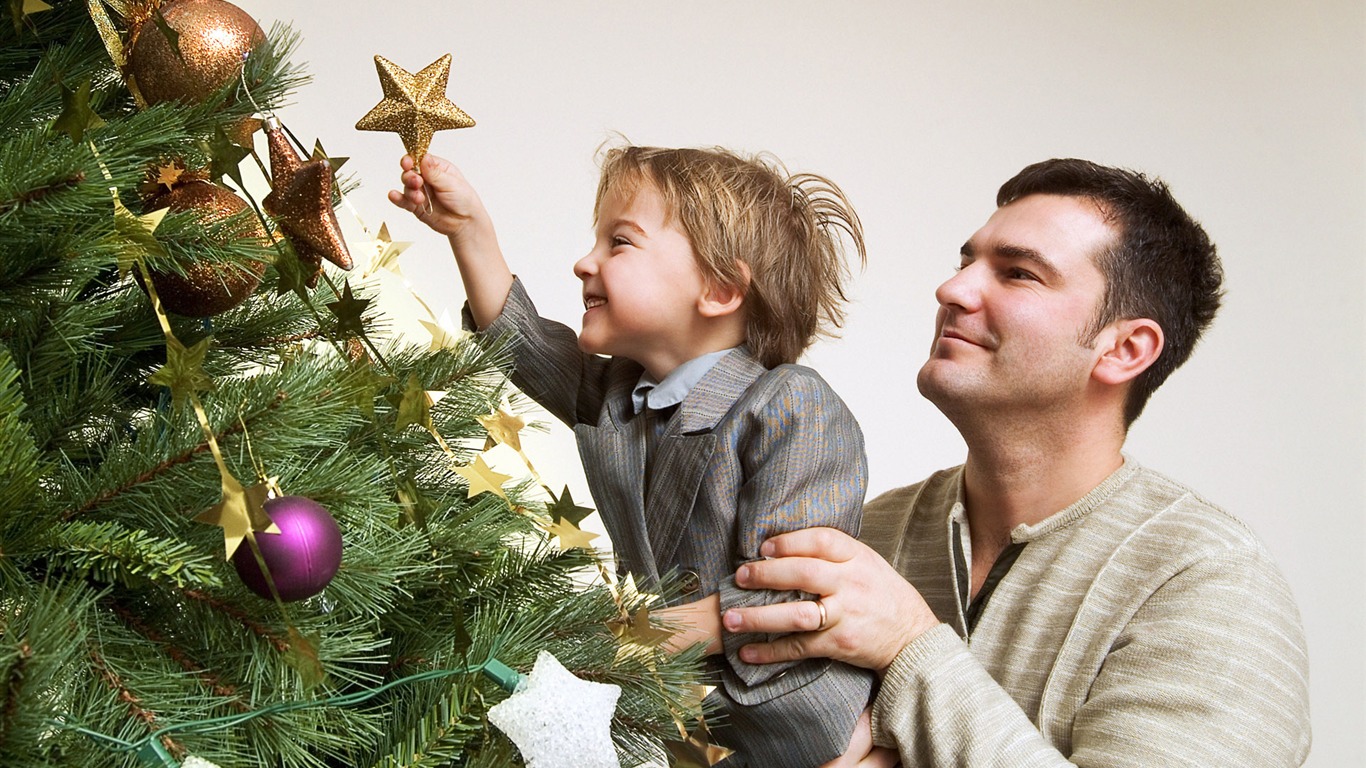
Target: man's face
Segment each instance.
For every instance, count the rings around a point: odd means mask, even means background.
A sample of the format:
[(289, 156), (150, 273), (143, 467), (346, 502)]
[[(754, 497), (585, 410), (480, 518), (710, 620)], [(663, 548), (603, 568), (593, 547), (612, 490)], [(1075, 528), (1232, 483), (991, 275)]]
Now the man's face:
[(1106, 283), (1093, 258), (1113, 241), (1115, 234), (1095, 204), (1082, 198), (1032, 194), (999, 209), (963, 246), (959, 271), (935, 291), (940, 306), (930, 356), (917, 377), (921, 392), (947, 414), (1049, 413), (1070, 407), (1086, 392), (1098, 353), (1083, 338), (1103, 298)]

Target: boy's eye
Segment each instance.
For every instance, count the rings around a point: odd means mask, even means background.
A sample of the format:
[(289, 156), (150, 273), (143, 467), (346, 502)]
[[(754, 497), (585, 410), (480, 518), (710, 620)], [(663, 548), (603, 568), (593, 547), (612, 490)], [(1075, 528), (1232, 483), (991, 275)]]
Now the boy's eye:
[(620, 236), (614, 236), (611, 241), (612, 246), (614, 247), (631, 245), (630, 241), (624, 237)]

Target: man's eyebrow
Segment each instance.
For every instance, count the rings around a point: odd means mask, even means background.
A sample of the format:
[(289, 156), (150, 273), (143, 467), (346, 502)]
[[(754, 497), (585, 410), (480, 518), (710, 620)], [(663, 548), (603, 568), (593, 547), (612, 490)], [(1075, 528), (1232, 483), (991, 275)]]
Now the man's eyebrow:
[(996, 245), (995, 251), (1005, 258), (1029, 262), (1052, 277), (1057, 277), (1060, 273), (1056, 266), (1040, 252), (1032, 248), (1006, 243)]

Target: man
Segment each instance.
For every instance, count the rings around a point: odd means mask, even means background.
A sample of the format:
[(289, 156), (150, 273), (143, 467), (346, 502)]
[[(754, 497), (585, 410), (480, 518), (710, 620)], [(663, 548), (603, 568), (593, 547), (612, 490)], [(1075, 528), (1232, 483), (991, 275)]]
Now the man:
[(818, 600), (727, 611), (722, 622), (731, 632), (796, 632), (769, 643), (746, 646), (743, 657), (756, 662), (827, 656), (880, 671), (885, 678), (871, 711), (871, 739), (881, 747), (859, 764), (858, 739), (842, 764), (1013, 766), (1301, 765), (1309, 749), (1307, 661), (1299, 615), (1284, 579), (1251, 532), (1212, 503), (1121, 454), (1126, 432), (1152, 393), (1186, 358), (1218, 307), (1222, 274), (1214, 247), (1159, 181), (1080, 160), (1052, 160), (1027, 167), (1000, 189), (997, 212), (963, 245), (960, 271), (939, 288), (935, 340), (917, 380), (920, 391), (956, 425), (969, 447), (965, 463), (866, 504), (861, 542), (827, 528), (772, 537), (762, 552), (773, 559), (746, 564), (736, 574), (742, 587), (806, 590)]

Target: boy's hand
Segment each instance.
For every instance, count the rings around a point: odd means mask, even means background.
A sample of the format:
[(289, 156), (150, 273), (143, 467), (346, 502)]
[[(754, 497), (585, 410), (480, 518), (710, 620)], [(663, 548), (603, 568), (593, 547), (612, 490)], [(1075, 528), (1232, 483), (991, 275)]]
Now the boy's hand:
[(437, 232), (452, 237), (458, 237), (472, 227), (488, 222), (488, 216), (478, 195), (455, 165), (444, 159), (429, 153), (424, 156), (420, 175), (416, 170), (411, 156), (406, 155), (401, 159), (403, 191), (391, 190), (387, 195), (392, 203), (411, 212), (421, 221)]

